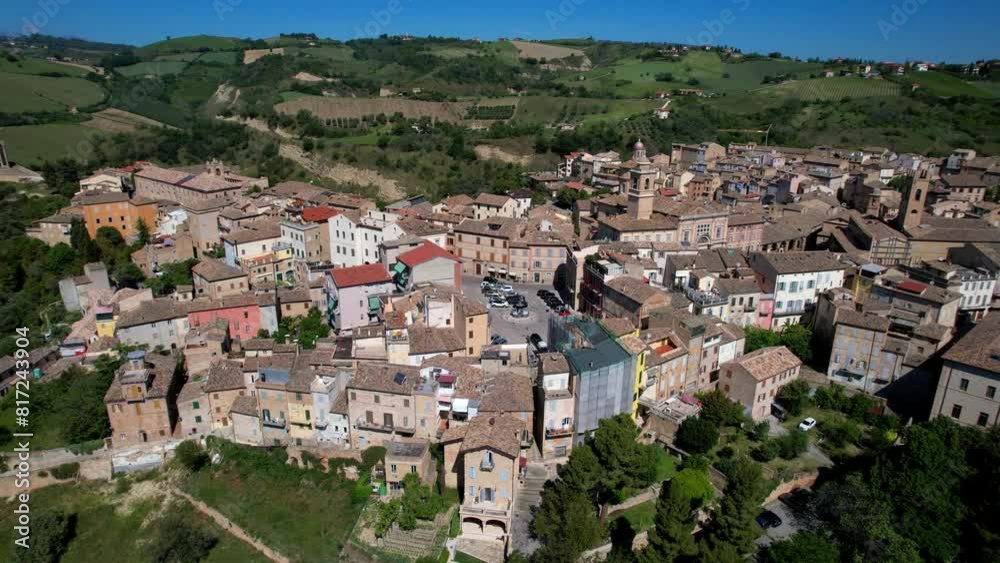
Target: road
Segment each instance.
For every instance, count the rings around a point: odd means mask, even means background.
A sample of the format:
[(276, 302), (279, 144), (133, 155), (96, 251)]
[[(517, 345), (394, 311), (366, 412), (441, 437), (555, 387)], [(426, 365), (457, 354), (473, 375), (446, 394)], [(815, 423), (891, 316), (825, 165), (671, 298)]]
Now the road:
[(765, 546), (777, 541), (787, 539), (799, 531), (801, 527), (797, 521), (791, 509), (781, 501), (776, 500), (762, 507), (766, 510), (769, 510), (775, 513), (782, 520), (782, 524), (775, 528), (771, 528), (758, 538), (757, 545)]

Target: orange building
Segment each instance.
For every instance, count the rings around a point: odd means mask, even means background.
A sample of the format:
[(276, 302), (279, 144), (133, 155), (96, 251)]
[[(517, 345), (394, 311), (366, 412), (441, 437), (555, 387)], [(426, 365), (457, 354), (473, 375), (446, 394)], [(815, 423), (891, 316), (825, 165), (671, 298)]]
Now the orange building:
[(142, 197), (130, 199), (127, 194), (119, 192), (111, 192), (82, 197), (80, 201), (84, 211), (84, 217), (89, 234), (93, 239), (101, 227), (114, 227), (121, 233), (122, 237), (127, 239), (136, 235), (136, 223), (142, 219), (151, 233), (156, 230), (157, 222), (157, 204), (155, 200)]

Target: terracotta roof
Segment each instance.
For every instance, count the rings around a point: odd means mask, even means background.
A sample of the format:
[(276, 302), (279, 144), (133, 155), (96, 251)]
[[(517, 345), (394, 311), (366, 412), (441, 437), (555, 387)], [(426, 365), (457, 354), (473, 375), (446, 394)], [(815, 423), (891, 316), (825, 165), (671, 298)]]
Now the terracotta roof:
[(250, 242), (276, 238), (281, 236), (280, 226), (277, 222), (268, 220), (269, 221), (259, 221), (248, 224), (246, 228), (239, 229), (222, 235), (221, 238), (234, 244), (244, 244)]
[(201, 277), (210, 282), (220, 281), (240, 277), (245, 277), (246, 275), (241, 269), (228, 265), (218, 260), (212, 259), (204, 259), (192, 267), (192, 273)]
[(343, 211), (327, 207), (314, 207), (303, 209), (302, 214), (303, 220), (311, 222), (319, 222), (324, 221), (341, 213)]
[(889, 319), (870, 313), (862, 313), (849, 309), (844, 309), (837, 314), (837, 324), (842, 324), (848, 326), (879, 332), (887, 332), (890, 324)]
[(242, 371), (242, 366), (237, 362), (224, 360), (215, 363), (209, 369), (207, 375), (207, 381), (205, 385), (205, 391), (210, 393), (214, 392), (244, 389), (246, 385)]
[(413, 367), (381, 364), (361, 363), (348, 387), (355, 389), (372, 391), (403, 395), (411, 395), (415, 386), (420, 379), (419, 369)]
[(486, 193), (480, 193), (477, 197), (474, 202), (475, 205), (482, 205), (492, 207), (502, 207), (512, 200), (509, 196), (501, 195), (497, 195)]
[(617, 337), (619, 337), (634, 333), (636, 329), (635, 325), (627, 319), (612, 317), (601, 321), (604, 326), (608, 329), (610, 333)]
[[(461, 437), (462, 441), (460, 452), (465, 453), (483, 449), (488, 449), (504, 455), (512, 459), (517, 459), (520, 455), (520, 435), (524, 428), (524, 423), (514, 415), (497, 415), (491, 416), (482, 414), (477, 416), (465, 427), (465, 431)], [(447, 431), (445, 436), (453, 440), (459, 436), (458, 432), (452, 433), (450, 437)]]
[(616, 291), (631, 300), (639, 304), (645, 304), (660, 297), (666, 302), (666, 296), (663, 292), (652, 287), (640, 280), (629, 276), (620, 276), (607, 282), (606, 286)]
[(431, 328), (420, 325), (409, 326), (409, 351), (410, 355), (452, 352), (465, 349), (465, 342), (462, 335), (454, 328)]
[(826, 251), (804, 251), (802, 252), (768, 253), (754, 253), (752, 261), (761, 260), (770, 264), (774, 271), (778, 274), (786, 274), (841, 270), (847, 269), (837, 255)]
[(415, 249), (400, 254), (396, 259), (412, 268), (416, 265), (431, 261), (436, 258), (444, 258), (456, 262), (460, 261), (455, 256), (433, 243), (425, 241), (422, 245)]
[(388, 272), (383, 264), (371, 264), (344, 268), (334, 268), (329, 271), (336, 286), (340, 289), (357, 286), (392, 282)]
[(563, 354), (558, 352), (538, 354), (540, 369), (542, 374), (548, 374), (569, 373), (569, 366), (568, 362)]
[(116, 323), (116, 327), (120, 329), (185, 317), (188, 311), (188, 305), (176, 301), (168, 297), (155, 299), (142, 303), (134, 309), (126, 311), (121, 313)]
[[(153, 353), (147, 353), (144, 358), (145, 369), (149, 369), (148, 387), (146, 393), (146, 398), (166, 398), (170, 390), (175, 377), (175, 371), (180, 360), (180, 355), (176, 350), (169, 354)], [(129, 369), (129, 364), (125, 363), (120, 367), (106, 393), (104, 399), (105, 403), (124, 401), (121, 390), (121, 378), (125, 376)]]
[(492, 390), (485, 394), (481, 400), (479, 410), (482, 417), (482, 413), (507, 413), (534, 412), (532, 385), (531, 379), (526, 376), (510, 373), (503, 373), (495, 376)]
[(758, 381), (762, 381), (794, 368), (801, 366), (802, 362), (784, 346), (774, 346), (760, 349), (733, 360), (732, 363), (740, 366)]
[(943, 356), (944, 360), (963, 364), (989, 371), (995, 374), (1000, 373), (1000, 314), (994, 313), (981, 320), (975, 327), (956, 342), (952, 346)]
[(230, 414), (238, 414), (255, 417), (260, 416), (258, 415), (257, 404), (255, 398), (248, 396), (239, 396), (233, 399), (230, 411)]

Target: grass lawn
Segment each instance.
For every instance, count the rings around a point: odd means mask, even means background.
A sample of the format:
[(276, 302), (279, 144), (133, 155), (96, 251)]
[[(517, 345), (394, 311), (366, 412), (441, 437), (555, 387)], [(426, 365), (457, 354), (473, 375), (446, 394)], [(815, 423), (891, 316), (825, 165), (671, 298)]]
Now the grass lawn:
[(39, 125), (8, 127), (0, 127), (0, 137), (6, 141), (11, 160), (27, 166), (38, 165), (43, 161), (69, 156), (76, 158), (89, 158), (91, 149), (88, 141), (102, 134), (98, 130), (78, 124), (45, 124)]
[(326, 45), (328, 46), (319, 46), (306, 48), (298, 51), (309, 56), (336, 62), (345, 62), (353, 60), (353, 49), (347, 46)]
[[(59, 563), (133, 563), (147, 560), (146, 546), (152, 533), (150, 525), (170, 511), (177, 511), (198, 527), (210, 531), (219, 541), (202, 563), (266, 563), (268, 560), (251, 547), (227, 533), (184, 501), (164, 507), (161, 499), (154, 495), (143, 498), (130, 492), (118, 493), (110, 483), (83, 483), (79, 485), (59, 485), (47, 487), (30, 492), (32, 512), (45, 508), (76, 515), (75, 534)], [(14, 532), (13, 503), (0, 499), (0, 560), (12, 561)], [(134, 488), (144, 485), (147, 491), (153, 483), (137, 483)]]
[(484, 563), (483, 561), (473, 556), (467, 554), (463, 552), (456, 550), (455, 554), (454, 561), (458, 563)]
[(153, 43), (137, 49), (136, 53), (140, 56), (151, 56), (163, 54), (193, 51), (203, 48), (214, 51), (236, 50), (244, 48), (245, 42), (240, 38), (203, 35), (195, 35), (168, 39)]
[(183, 53), (178, 53), (158, 56), (153, 59), (155, 61), (180, 61), (191, 62), (198, 59), (203, 54), (198, 52), (187, 52)]
[(352, 504), (351, 493), (355, 483), (330, 474), (288, 466), (281, 458), (266, 451), (225, 443), (221, 452), (227, 463), (205, 469), (189, 478), (182, 486), (188, 493), (217, 509), (266, 544), (294, 561), (319, 561), (336, 560), (362, 509), (361, 504)]
[(615, 515), (615, 519), (620, 518), (625, 518), (630, 523), (633, 530), (637, 533), (651, 529), (654, 524), (656, 509), (656, 499), (652, 499), (629, 508)]
[(657, 448), (657, 452), (656, 475), (655, 482), (661, 483), (672, 478), (676, 473), (676, 466), (677, 460), (671, 455), (661, 448)]
[(105, 91), (98, 85), (85, 79), (66, 77), (49, 77), (26, 74), (19, 74), (0, 72), (0, 82), (3, 86), (4, 112), (11, 113), (55, 111), (62, 111), (70, 107), (81, 107), (88, 106), (101, 102), (105, 97)]
[(307, 96), (307, 94), (301, 92), (295, 91), (283, 91), (278, 94), (282, 102), (292, 101), (293, 100)]
[(0, 72), (8, 73), (21, 74), (59, 73), (71, 76), (81, 77), (86, 75), (87, 71), (81, 68), (74, 67), (67, 65), (50, 62), (46, 60), (35, 58), (24, 58), (16, 62), (9, 61), (5, 58), (0, 57)]
[(238, 51), (221, 51), (217, 52), (212, 52), (204, 53), (198, 60), (199, 63), (208, 63), (237, 64), (242, 61), (242, 52)]

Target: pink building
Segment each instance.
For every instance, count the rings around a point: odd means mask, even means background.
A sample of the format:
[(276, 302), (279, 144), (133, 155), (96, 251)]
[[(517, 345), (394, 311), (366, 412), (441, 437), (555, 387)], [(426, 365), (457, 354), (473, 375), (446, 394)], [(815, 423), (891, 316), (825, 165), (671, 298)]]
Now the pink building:
[(727, 248), (738, 249), (744, 252), (759, 251), (762, 245), (764, 227), (766, 222), (763, 216), (748, 214), (743, 215), (732, 215), (729, 217), (727, 234)]
[(269, 296), (240, 295), (216, 299), (195, 300), (191, 302), (187, 317), (189, 326), (192, 328), (204, 325), (217, 318), (225, 319), (229, 326), (231, 338), (239, 338), (243, 341), (254, 338), (262, 328), (270, 332), (277, 330), (277, 323), (273, 302), (268, 302)]
[(325, 289), (327, 296), (327, 313), (330, 324), (336, 329), (346, 331), (378, 322), (382, 314), (382, 301), (379, 296), (391, 294), (393, 290), (393, 282), (385, 266), (381, 263), (327, 270), (325, 277)]
[(761, 294), (758, 310), (758, 316), (756, 322), (756, 327), (770, 330), (772, 321), (774, 305), (774, 295), (770, 293)]

